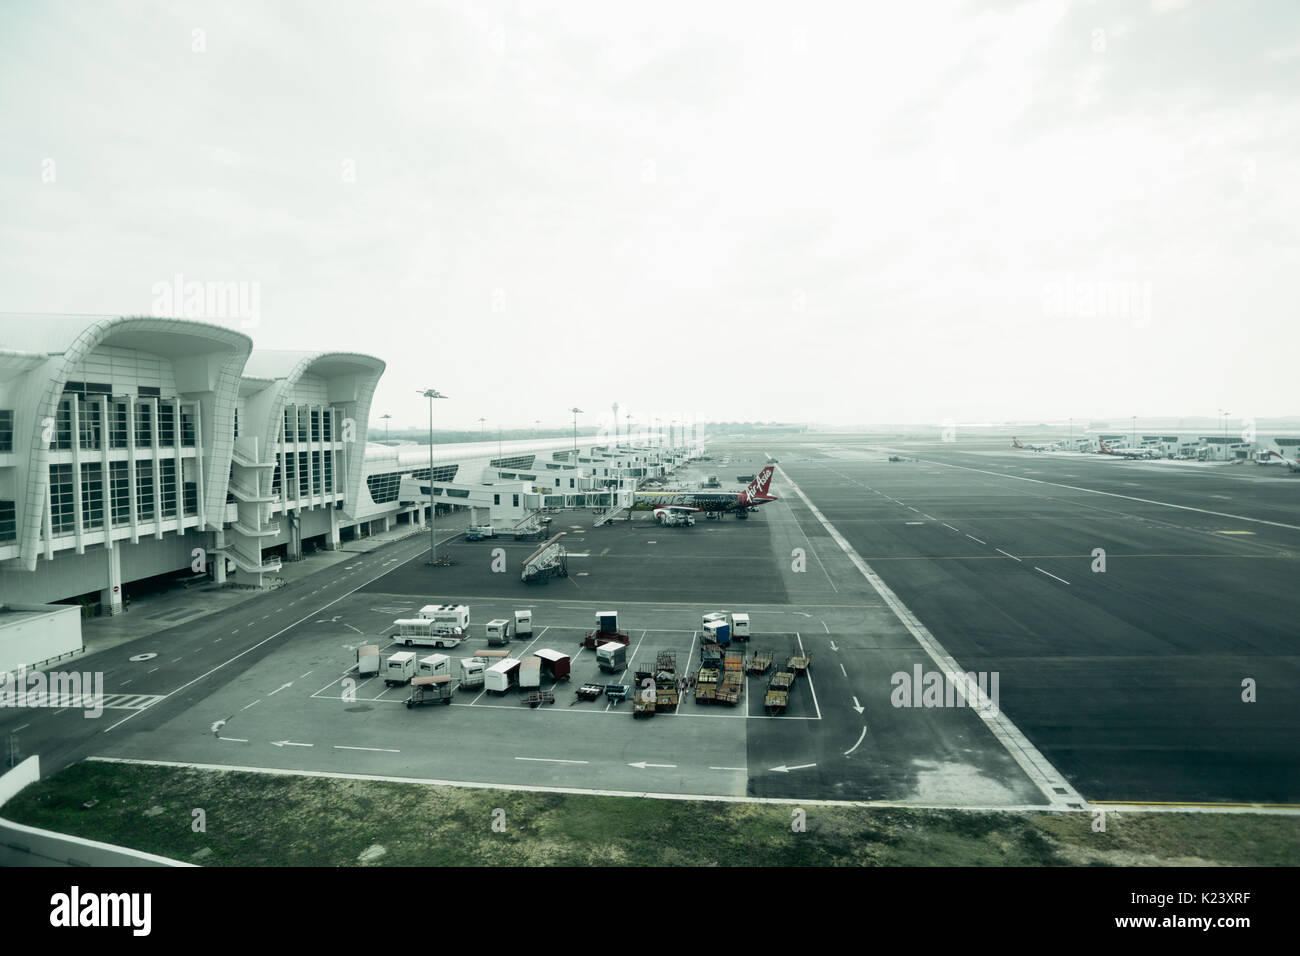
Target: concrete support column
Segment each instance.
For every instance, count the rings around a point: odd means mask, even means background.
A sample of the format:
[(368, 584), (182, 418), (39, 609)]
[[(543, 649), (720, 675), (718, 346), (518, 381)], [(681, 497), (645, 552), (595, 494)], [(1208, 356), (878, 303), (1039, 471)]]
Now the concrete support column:
[(385, 515), (382, 519), (382, 530), (385, 532), (392, 530), (392, 516)]
[(294, 511), (284, 514), (288, 533), (286, 551), (288, 560), (293, 561), (301, 560), (302, 554), (301, 520), (298, 511)]
[[(214, 580), (217, 585), (224, 585), (226, 581), (226, 557), (224, 553), (218, 553), (210, 556), (210, 560), (214, 562)], [(224, 529), (218, 528), (214, 533), (215, 548), (220, 549), (225, 547), (224, 534)]]
[(123, 612), (122, 579), (120, 557), (120, 548), (109, 548), (104, 551), (107, 560), (108, 586), (101, 590), (101, 612), (107, 615), (116, 615)]
[(426, 507), (422, 505), (414, 510), (415, 519), (417, 524), (420, 528), (424, 528), (426, 524)]
[(333, 507), (328, 508), (329, 520), (329, 528), (326, 540), (325, 548), (329, 551), (337, 551), (340, 547), (340, 537), (339, 530), (338, 510)]

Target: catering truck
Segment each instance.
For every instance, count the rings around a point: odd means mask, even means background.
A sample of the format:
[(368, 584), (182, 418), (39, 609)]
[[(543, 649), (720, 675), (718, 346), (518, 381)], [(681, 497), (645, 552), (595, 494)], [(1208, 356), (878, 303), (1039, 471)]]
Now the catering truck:
[(416, 655), (412, 652), (403, 651), (395, 653), (388, 658), (384, 667), (384, 680), (387, 685), (406, 685), (416, 673)]
[(419, 618), (430, 620), (447, 627), (458, 628), (465, 630), (469, 627), (470, 619), (469, 607), (465, 605), (428, 605), (421, 608), (418, 614)]
[(413, 619), (399, 619), (394, 622), (394, 641), (407, 647), (418, 646), (432, 646), (440, 648), (453, 648), (468, 638), (461, 627), (426, 618)]
[(519, 674), (521, 661), (513, 658), (504, 658), (486, 669), (485, 674), (485, 690), (497, 694), (504, 694), (519, 684)]

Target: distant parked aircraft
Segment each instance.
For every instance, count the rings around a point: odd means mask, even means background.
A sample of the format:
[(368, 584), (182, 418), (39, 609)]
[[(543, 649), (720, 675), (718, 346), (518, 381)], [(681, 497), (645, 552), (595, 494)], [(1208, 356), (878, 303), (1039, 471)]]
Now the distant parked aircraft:
[(1100, 443), (1100, 453), (1103, 454), (1121, 457), (1128, 459), (1150, 459), (1158, 456), (1157, 451), (1152, 448), (1130, 449), (1126, 448), (1112, 449), (1103, 439)]
[(1055, 445), (1045, 444), (1024, 444), (1017, 438), (1013, 436), (1012, 447), (1017, 449), (1032, 450), (1030, 451), (1040, 452), (1054, 449)]
[(779, 498), (768, 493), (774, 469), (771, 465), (764, 467), (743, 492), (714, 492), (692, 491), (670, 492), (636, 492), (631, 510), (652, 510), (657, 521), (663, 521), (665, 517), (674, 512), (736, 513), (738, 518), (746, 518), (750, 510)]

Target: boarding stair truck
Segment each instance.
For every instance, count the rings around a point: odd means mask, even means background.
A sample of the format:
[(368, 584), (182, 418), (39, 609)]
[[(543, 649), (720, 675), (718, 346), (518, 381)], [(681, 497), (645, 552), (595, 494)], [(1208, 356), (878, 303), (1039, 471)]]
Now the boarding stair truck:
[(506, 657), (485, 669), (485, 691), (502, 695), (518, 685), (521, 661), (517, 659)]
[(450, 705), (452, 701), (452, 697), (457, 685), (450, 675), (445, 674), (437, 676), (424, 676), (416, 677), (411, 680), (412, 692), (410, 697), (406, 700), (405, 705), (408, 709), (425, 704), (439, 703)]
[(511, 622), (506, 619), (497, 619), (488, 622), (486, 626), (488, 646), (502, 646), (508, 644), (511, 638)]
[(393, 654), (386, 660), (383, 673), (385, 684), (390, 685), (406, 685), (416, 674), (416, 656), (413, 652), (401, 651)]
[(418, 646), (432, 646), (440, 648), (453, 648), (467, 638), (462, 628), (427, 618), (415, 618), (413, 619), (399, 619), (394, 622), (393, 640), (407, 647)]
[(522, 563), (521, 580), (525, 583), (547, 583), (551, 577), (567, 577), (567, 556), (560, 540), (567, 532), (559, 532), (543, 544)]
[(531, 691), (540, 689), (541, 679), (541, 659), (535, 655), (523, 658), (518, 669), (518, 686), (521, 691)]
[(466, 605), (448, 605), (426, 605), (419, 610), (418, 617), (433, 621), (448, 628), (459, 628), (466, 633), (470, 623), (470, 608)]
[(533, 632), (532, 621), (532, 609), (523, 609), (514, 611), (514, 634), (518, 639), (531, 638)]
[(596, 649), (596, 654), (598, 666), (601, 671), (607, 673), (617, 673), (627, 668), (627, 645), (616, 641), (600, 644)]
[(484, 688), (484, 676), (487, 666), (487, 661), (484, 657), (473, 657), (460, 659), (459, 664), (460, 675), (459, 688), (463, 690), (478, 690)]
[(373, 677), (378, 675), (380, 670), (380, 649), (377, 644), (360, 645), (356, 650), (358, 673), (359, 677)]
[(452, 671), (450, 658), (444, 654), (432, 654), (417, 661), (416, 673), (418, 677), (450, 676)]
[(545, 648), (538, 650), (533, 653), (541, 662), (541, 669), (544, 676), (549, 676), (554, 682), (567, 681), (571, 678), (571, 659), (569, 655), (550, 649)]

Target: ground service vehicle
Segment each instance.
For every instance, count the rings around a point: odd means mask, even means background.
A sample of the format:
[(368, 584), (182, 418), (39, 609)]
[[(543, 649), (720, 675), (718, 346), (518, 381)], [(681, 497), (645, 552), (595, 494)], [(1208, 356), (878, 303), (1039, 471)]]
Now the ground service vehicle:
[(488, 622), (486, 626), (488, 646), (501, 646), (509, 643), (511, 636), (511, 622), (506, 619), (497, 619)]
[(384, 679), (386, 685), (399, 685), (408, 683), (416, 674), (416, 655), (412, 652), (403, 651), (395, 653), (389, 657), (384, 666)]
[(599, 645), (596, 649), (597, 662), (601, 672), (616, 673), (627, 667), (627, 645), (616, 641), (612, 641)]
[(415, 646), (432, 646), (442, 648), (453, 648), (466, 639), (462, 628), (426, 618), (400, 619), (394, 622), (394, 641), (408, 647)]
[(420, 618), (430, 620), (449, 627), (457, 627), (465, 630), (470, 625), (470, 610), (468, 605), (451, 605), (428, 605), (421, 608), (418, 614)]
[(547, 583), (551, 577), (567, 577), (567, 555), (559, 540), (567, 533), (559, 532), (543, 544), (524, 561), (521, 572), (521, 580), (525, 583)]
[(451, 660), (446, 654), (434, 654), (418, 660), (416, 673), (419, 677), (450, 676), (451, 672)]
[(365, 677), (378, 675), (380, 668), (380, 650), (378, 645), (371, 644), (359, 646), (356, 650), (359, 676)]
[(730, 614), (731, 634), (732, 640), (744, 641), (748, 641), (750, 636), (750, 619), (748, 613), (734, 613)]
[(514, 687), (518, 686), (521, 661), (517, 659), (507, 657), (488, 667), (485, 672), (485, 691), (498, 694), (504, 694)]
[(448, 675), (436, 676), (416, 677), (411, 680), (412, 692), (404, 704), (408, 709), (420, 705), (436, 703), (450, 705), (456, 685), (452, 678)]
[(479, 689), (484, 686), (484, 679), (487, 663), (485, 659), (478, 657), (460, 659), (459, 663), (460, 671), (460, 689), (464, 690)]
[(541, 660), (535, 655), (530, 655), (522, 660), (519, 667), (518, 685), (521, 690), (535, 690), (540, 688), (541, 676)]
[(531, 637), (533, 632), (532, 623), (532, 613), (531, 609), (525, 609), (514, 611), (514, 632), (516, 636), (520, 638)]

